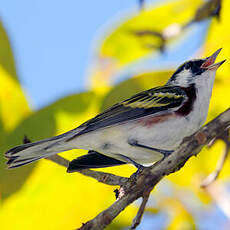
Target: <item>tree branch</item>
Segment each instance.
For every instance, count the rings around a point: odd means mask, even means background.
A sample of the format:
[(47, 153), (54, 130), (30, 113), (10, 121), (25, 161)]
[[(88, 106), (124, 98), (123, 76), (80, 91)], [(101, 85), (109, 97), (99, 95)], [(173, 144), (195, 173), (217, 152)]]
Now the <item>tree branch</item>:
[(121, 186), (127, 183), (127, 182), (129, 178), (118, 176), (114, 175), (114, 174), (102, 172), (86, 169), (77, 171), (83, 175), (96, 179), (99, 182), (101, 182), (108, 185), (117, 185)]
[(218, 177), (222, 169), (227, 158), (229, 154), (230, 148), (230, 130), (225, 130), (220, 136), (210, 142), (212, 143), (208, 145), (211, 146), (219, 139), (222, 140), (225, 144), (225, 148), (223, 153), (220, 158), (217, 164), (215, 171), (213, 172), (204, 179), (201, 184), (201, 187), (204, 188), (208, 186), (215, 181)]
[[(203, 127), (193, 135), (184, 139), (182, 143), (176, 151), (172, 154), (151, 167), (145, 168), (141, 172), (131, 176), (127, 183), (123, 185), (120, 189), (118, 199), (108, 208), (99, 214), (93, 219), (84, 224), (79, 230), (84, 230), (95, 229), (99, 230), (103, 229), (112, 222), (113, 219), (130, 204), (139, 198), (144, 196), (146, 193), (146, 191), (151, 191), (163, 177), (177, 171), (182, 168), (189, 158), (199, 153), (204, 145), (206, 145), (212, 140), (218, 136), (223, 132), (230, 127), (230, 108), (223, 113)], [(135, 180), (133, 179), (135, 176)]]
[[(121, 186), (128, 182), (128, 178), (114, 175), (110, 173), (101, 172), (88, 169), (83, 169), (85, 170), (80, 170), (76, 171), (83, 175), (96, 179), (99, 182), (101, 182), (108, 185), (117, 185)], [(69, 162), (68, 160), (56, 154), (57, 155), (55, 155), (45, 158), (57, 164), (65, 167), (68, 168)]]
[(201, 184), (201, 187), (204, 188), (208, 186), (215, 181), (218, 177), (223, 167), (228, 155), (230, 149), (230, 145), (228, 144), (226, 144), (224, 151), (224, 152), (218, 162), (216, 167), (215, 171), (214, 171), (203, 180)]
[(59, 165), (63, 166), (67, 168), (69, 164), (69, 161), (66, 159), (56, 154), (56, 155), (51, 156), (46, 158), (46, 159), (51, 161)]
[(133, 220), (132, 227), (131, 225), (131, 230), (133, 229), (137, 229), (136, 228), (140, 223), (144, 213), (147, 202), (149, 198), (150, 192), (152, 191), (148, 192), (147, 193), (147, 194), (143, 196), (141, 205), (140, 206), (136, 216)]

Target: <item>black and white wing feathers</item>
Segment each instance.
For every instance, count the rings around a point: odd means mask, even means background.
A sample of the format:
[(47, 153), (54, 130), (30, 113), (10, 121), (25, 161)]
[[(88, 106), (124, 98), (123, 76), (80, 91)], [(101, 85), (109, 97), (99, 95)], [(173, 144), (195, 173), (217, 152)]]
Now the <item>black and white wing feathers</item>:
[(129, 121), (153, 114), (156, 114), (163, 111), (167, 112), (172, 109), (175, 111), (183, 105), (187, 99), (187, 95), (185, 91), (178, 86), (172, 86), (166, 85), (166, 86), (154, 88), (137, 94), (126, 100), (122, 102), (116, 104), (102, 113), (84, 123), (77, 128), (81, 128), (81, 131), (72, 137), (70, 138), (72, 139), (76, 136), (103, 128), (110, 126), (116, 125), (124, 122)]

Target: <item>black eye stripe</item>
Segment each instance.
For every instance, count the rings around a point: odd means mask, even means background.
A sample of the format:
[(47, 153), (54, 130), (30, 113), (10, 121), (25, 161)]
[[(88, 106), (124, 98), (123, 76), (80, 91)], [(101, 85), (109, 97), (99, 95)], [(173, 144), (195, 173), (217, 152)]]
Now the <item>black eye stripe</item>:
[(186, 69), (190, 69), (192, 65), (192, 63), (191, 62), (187, 62), (187, 64), (186, 62), (184, 66), (185, 68)]
[(205, 71), (199, 67), (203, 64), (204, 60), (202, 59), (196, 59), (198, 60), (193, 60), (185, 62), (185, 63), (178, 67), (178, 68), (173, 75), (172, 74), (171, 80), (175, 80), (179, 73), (185, 70), (188, 70), (189, 69), (192, 73), (195, 77), (195, 75), (199, 75), (203, 72)]
[(190, 66), (192, 73), (196, 74), (200, 74), (204, 71), (199, 67), (203, 64), (204, 60), (197, 60), (193, 62), (191, 62), (191, 66)]

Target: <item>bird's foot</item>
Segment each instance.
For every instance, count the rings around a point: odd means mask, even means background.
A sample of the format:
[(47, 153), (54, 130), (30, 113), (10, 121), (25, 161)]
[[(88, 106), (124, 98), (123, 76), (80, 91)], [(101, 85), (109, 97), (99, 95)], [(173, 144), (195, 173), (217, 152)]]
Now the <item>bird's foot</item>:
[(137, 169), (137, 170), (132, 176), (132, 177), (136, 182), (138, 174), (142, 172), (145, 167), (146, 166), (144, 166), (140, 164), (128, 157), (123, 155), (119, 155), (127, 162), (130, 163), (136, 167)]

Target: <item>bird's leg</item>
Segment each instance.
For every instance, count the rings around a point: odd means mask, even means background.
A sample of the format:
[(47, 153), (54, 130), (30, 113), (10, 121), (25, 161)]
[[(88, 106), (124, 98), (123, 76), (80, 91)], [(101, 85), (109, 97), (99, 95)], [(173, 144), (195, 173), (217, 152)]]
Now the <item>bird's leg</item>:
[(137, 170), (133, 175), (133, 177), (136, 181), (138, 173), (140, 173), (145, 167), (142, 165), (136, 162), (130, 158), (126, 156), (119, 154), (127, 163), (130, 163), (134, 165), (137, 169)]
[(164, 158), (170, 155), (173, 151), (174, 150), (167, 150), (159, 149), (148, 146), (143, 145), (138, 143), (138, 141), (133, 139), (131, 139), (127, 142), (132, 146), (134, 146), (150, 150), (158, 152), (164, 155)]
[(119, 154), (119, 156), (121, 156), (125, 161), (134, 165), (138, 170), (142, 170), (144, 167), (144, 166), (136, 162), (130, 158), (126, 156)]

